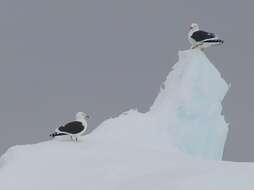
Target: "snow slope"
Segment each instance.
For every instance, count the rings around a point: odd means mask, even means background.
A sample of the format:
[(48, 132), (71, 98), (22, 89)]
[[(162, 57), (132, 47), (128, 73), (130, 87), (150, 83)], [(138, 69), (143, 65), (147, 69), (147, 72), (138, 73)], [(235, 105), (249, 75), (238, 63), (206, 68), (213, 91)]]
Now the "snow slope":
[(148, 113), (143, 114), (133, 110), (123, 113), (119, 117), (106, 120), (92, 133), (83, 137), (80, 142), (60, 141), (54, 140), (32, 145), (15, 146), (9, 149), (0, 159), (0, 188), (6, 190), (68, 190), (72, 189), (107, 190), (152, 190), (156, 189), (163, 190), (184, 190), (188, 189), (203, 190), (225, 190), (254, 189), (254, 184), (251, 180), (254, 176), (254, 163), (238, 163), (210, 160), (206, 159), (220, 159), (227, 133), (227, 125), (221, 115), (221, 102), (228, 88), (217, 71), (202, 52), (197, 50), (189, 50), (180, 53), (180, 59), (167, 79), (165, 85)]

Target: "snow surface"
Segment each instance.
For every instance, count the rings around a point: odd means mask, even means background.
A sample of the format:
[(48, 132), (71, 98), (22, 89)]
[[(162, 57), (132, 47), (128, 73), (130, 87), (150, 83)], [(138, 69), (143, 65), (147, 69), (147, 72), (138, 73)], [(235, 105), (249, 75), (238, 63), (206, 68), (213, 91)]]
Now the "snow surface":
[(254, 189), (254, 183), (252, 179), (254, 175), (254, 163), (235, 163), (209, 159), (220, 159), (222, 154), (227, 132), (227, 125), (221, 115), (221, 102), (228, 88), (218, 72), (200, 50), (190, 50), (180, 52), (180, 59), (168, 77), (162, 90), (148, 113), (142, 113), (132, 110), (122, 114), (118, 117), (109, 119), (104, 122), (90, 134), (85, 136), (78, 142), (54, 140), (32, 145), (15, 146), (9, 149), (0, 159), (0, 188), (6, 190), (68, 190), (72, 189), (107, 190), (152, 190), (156, 189), (163, 190), (193, 190), (225, 190)]

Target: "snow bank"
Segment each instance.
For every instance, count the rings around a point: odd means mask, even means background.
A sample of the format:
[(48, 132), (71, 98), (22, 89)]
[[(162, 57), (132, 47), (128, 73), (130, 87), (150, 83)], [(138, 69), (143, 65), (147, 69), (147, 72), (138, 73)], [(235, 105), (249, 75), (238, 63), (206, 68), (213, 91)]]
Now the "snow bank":
[(202, 52), (191, 50), (180, 53), (180, 59), (165, 83), (165, 89), (161, 91), (150, 111), (144, 114), (132, 110), (122, 114), (118, 117), (109, 119), (104, 122), (92, 133), (83, 137), (80, 142), (62, 141), (54, 140), (32, 145), (17, 146), (10, 148), (0, 160), (0, 188), (6, 190), (18, 190), (22, 189), (31, 190), (67, 190), (71, 189), (108, 190), (152, 190), (156, 189), (163, 190), (173, 189), (180, 190), (193, 189), (197, 190), (212, 189), (225, 190), (254, 189), (254, 184), (251, 180), (254, 176), (254, 164), (248, 163), (244, 164), (218, 161), (210, 161), (196, 158), (182, 152), (187, 152), (203, 158), (214, 158), (219, 159), (223, 148), (227, 130), (227, 126), (221, 115), (221, 102), (227, 90), (227, 86), (216, 70), (210, 63)]
[[(242, 189), (249, 190), (253, 190), (254, 186), (253, 178), (254, 176), (254, 164), (248, 163), (245, 164), (216, 161), (208, 161), (193, 159), (183, 154), (170, 146), (163, 150), (155, 147), (149, 147), (142, 138), (138, 140), (129, 136), (126, 142), (127, 135), (122, 134), (118, 135), (112, 133), (113, 139), (107, 139), (101, 134), (94, 133), (83, 138), (81, 142), (67, 142), (51, 141), (32, 145), (16, 146), (8, 150), (4, 157), (4, 163), (0, 169), (0, 188), (6, 190), (57, 190), (82, 189), (97, 190), (101, 189), (106, 190), (139, 190), (143, 189), (148, 190), (155, 190), (153, 189), (166, 190), (170, 189), (179, 190), (200, 190), (209, 189), (226, 190), (224, 189), (237, 190)], [(122, 120), (115, 122), (112, 120), (104, 124), (116, 124)], [(134, 117), (133, 111), (130, 117)], [(128, 114), (122, 117), (128, 117)]]

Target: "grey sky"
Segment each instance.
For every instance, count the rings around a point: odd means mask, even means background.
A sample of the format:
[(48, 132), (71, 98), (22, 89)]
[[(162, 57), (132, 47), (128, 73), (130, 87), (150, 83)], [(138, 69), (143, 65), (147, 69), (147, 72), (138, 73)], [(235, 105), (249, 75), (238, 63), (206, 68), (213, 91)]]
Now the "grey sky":
[(0, 5), (0, 99), (0, 154), (12, 145), (38, 142), (49, 139), (48, 135), (50, 131), (63, 122), (72, 120), (76, 111), (85, 111), (91, 115), (90, 128), (95, 128), (105, 119), (132, 108), (137, 108), (141, 111), (146, 111), (152, 103), (172, 66), (177, 60), (177, 50), (189, 48), (187, 34), (190, 23), (197, 22), (202, 29), (218, 33), (221, 38), (225, 40), (224, 48), (210, 48), (207, 54), (209, 58), (223, 75), (224, 79), (233, 85), (224, 102), (224, 112), (227, 121), (231, 123), (224, 159), (238, 161), (254, 161), (254, 153), (252, 147), (254, 143), (254, 129), (252, 123), (254, 108), (253, 73), (253, 62), (254, 58), (253, 47), (254, 38), (253, 13), (254, 2), (245, 0), (240, 1), (202, 0), (124, 0), (74, 0), (70, 1), (64, 0), (1, 0)]

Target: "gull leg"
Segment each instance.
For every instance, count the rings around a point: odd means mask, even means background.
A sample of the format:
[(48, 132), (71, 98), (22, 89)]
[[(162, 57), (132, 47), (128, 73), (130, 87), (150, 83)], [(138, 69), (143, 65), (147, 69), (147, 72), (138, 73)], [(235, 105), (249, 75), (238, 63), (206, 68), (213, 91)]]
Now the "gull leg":
[(191, 49), (195, 49), (200, 45), (198, 44), (197, 44), (193, 46), (192, 45)]
[(203, 43), (199, 43), (195, 44), (195, 45), (191, 47), (191, 49), (195, 49), (203, 45)]

